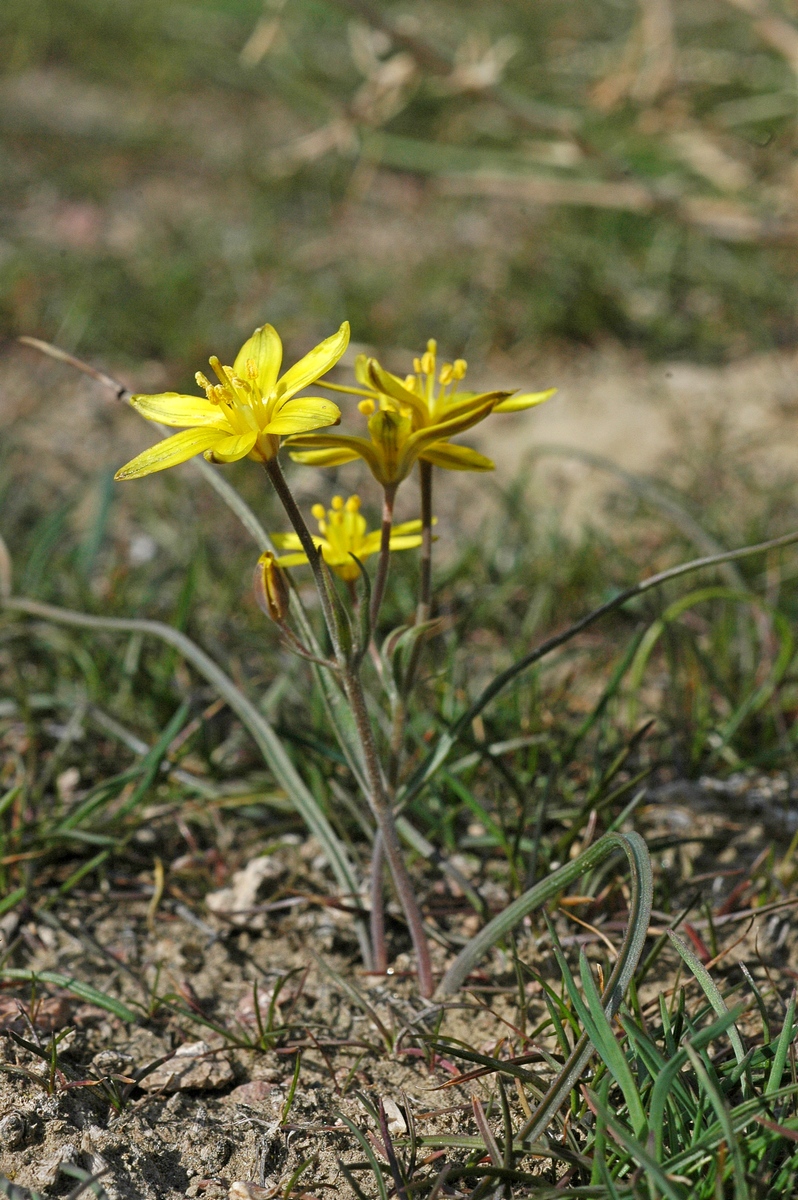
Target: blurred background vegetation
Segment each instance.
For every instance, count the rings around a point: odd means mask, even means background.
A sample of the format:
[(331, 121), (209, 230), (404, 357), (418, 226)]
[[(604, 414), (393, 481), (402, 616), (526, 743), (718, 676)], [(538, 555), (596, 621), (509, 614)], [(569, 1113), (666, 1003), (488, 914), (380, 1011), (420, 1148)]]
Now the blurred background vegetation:
[(349, 317), (356, 341), (416, 348), (433, 330), (448, 349), (476, 359), (549, 341), (619, 339), (652, 354), (712, 359), (795, 342), (798, 262), (798, 176), (795, 165), (798, 53), (798, 4), (785, 0), (409, 0), (5, 0), (0, 9), (0, 332), (39, 334), (83, 354), (135, 362), (154, 358), (186, 370), (267, 317), (299, 343)]

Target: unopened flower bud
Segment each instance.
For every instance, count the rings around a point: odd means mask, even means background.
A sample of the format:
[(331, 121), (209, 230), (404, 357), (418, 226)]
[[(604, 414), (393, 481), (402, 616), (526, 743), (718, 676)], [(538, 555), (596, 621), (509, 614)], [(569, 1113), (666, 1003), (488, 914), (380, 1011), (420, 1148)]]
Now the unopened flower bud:
[(288, 585), (284, 572), (277, 564), (274, 554), (266, 550), (259, 559), (254, 572), (253, 587), (256, 600), (261, 610), (275, 622), (281, 625), (285, 620), (289, 607), (289, 592)]

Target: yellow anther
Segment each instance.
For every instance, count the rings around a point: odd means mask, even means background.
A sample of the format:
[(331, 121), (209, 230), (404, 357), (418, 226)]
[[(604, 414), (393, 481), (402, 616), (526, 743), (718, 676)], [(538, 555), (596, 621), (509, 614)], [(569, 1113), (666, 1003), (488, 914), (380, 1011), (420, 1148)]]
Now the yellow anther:
[(253, 381), (257, 379), (257, 365), (254, 359), (248, 358), (246, 362), (246, 368), (249, 379)]
[(417, 390), (417, 377), (413, 374), (408, 374), (405, 378), (404, 385), (407, 390), (414, 392)]
[(461, 358), (456, 360), (453, 365), (453, 375), (456, 380), (462, 380), (465, 376), (467, 369), (467, 361)]
[(432, 338), (427, 341), (427, 350), (430, 354), (435, 355), (437, 351), (437, 343), (436, 339)]
[(440, 371), (439, 378), (440, 383), (445, 386), (452, 382), (454, 375), (453, 365), (449, 363), (444, 363)]
[(213, 386), (207, 378), (202, 372), (198, 371), (195, 374), (195, 379), (197, 383), (206, 393), (209, 399), (213, 399), (212, 392)]
[(326, 511), (324, 507), (321, 503), (317, 503), (312, 506), (311, 512), (314, 518), (318, 521), (323, 521), (326, 515)]
[(420, 358), (415, 357), (413, 361), (413, 367), (416, 374), (421, 373), (422, 369), (422, 363)]
[(428, 352), (424, 354), (421, 360), (421, 368), (422, 372), (428, 375), (433, 374), (435, 370), (435, 357), (433, 352), (428, 351)]
[(337, 495), (332, 498), (331, 502), (331, 506), (333, 510), (339, 511), (344, 508), (344, 499), (339, 495)]
[(361, 413), (368, 416), (372, 415), (375, 410), (375, 402), (371, 399), (363, 399), (358, 404), (358, 408)]
[(350, 496), (346, 502), (345, 507), (346, 511), (351, 512), (355, 512), (359, 511), (361, 505), (361, 501), (359, 496), (357, 494)]

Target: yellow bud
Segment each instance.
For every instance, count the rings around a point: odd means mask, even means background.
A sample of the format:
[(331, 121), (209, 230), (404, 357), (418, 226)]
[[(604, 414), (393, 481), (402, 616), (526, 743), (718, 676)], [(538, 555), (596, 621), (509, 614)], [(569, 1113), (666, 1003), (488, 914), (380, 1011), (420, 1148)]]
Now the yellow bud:
[(428, 351), (428, 352), (424, 354), (421, 360), (421, 370), (427, 375), (434, 373), (435, 367), (435, 358), (434, 353)]
[(361, 506), (361, 501), (359, 496), (357, 494), (350, 496), (346, 502), (345, 507), (346, 511), (351, 512), (358, 512)]
[(331, 506), (333, 510), (339, 511), (344, 508), (344, 499), (339, 495), (337, 495), (332, 498), (331, 502)]
[(439, 382), (445, 386), (452, 382), (454, 375), (453, 365), (449, 363), (445, 363), (442, 367), (439, 376)]
[(284, 623), (289, 607), (289, 591), (285, 574), (277, 564), (275, 557), (269, 550), (260, 556), (254, 572), (253, 585), (255, 598), (262, 611), (278, 624)]
[(319, 503), (313, 505), (311, 510), (312, 514), (317, 521), (323, 521), (326, 515), (326, 511), (323, 505)]
[(368, 416), (372, 415), (375, 410), (375, 405), (373, 399), (363, 399), (358, 404), (358, 408), (361, 413)]
[(456, 360), (453, 365), (453, 375), (456, 380), (462, 380), (465, 376), (467, 368), (467, 361), (461, 358)]

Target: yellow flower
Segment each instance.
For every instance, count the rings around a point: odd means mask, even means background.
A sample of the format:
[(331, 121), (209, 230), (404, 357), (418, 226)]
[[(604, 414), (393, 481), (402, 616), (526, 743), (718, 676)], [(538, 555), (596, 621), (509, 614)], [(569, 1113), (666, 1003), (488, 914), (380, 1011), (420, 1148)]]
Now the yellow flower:
[(315, 397), (294, 398), (296, 393), (318, 380), (338, 362), (349, 341), (349, 325), (344, 321), (337, 333), (324, 340), (279, 378), (283, 347), (276, 331), (270, 324), (256, 330), (240, 349), (232, 367), (222, 365), (214, 355), (209, 361), (219, 382), (213, 385), (200, 371), (195, 375), (207, 398), (171, 393), (132, 396), (131, 403), (145, 418), (184, 430), (143, 452), (115, 473), (117, 481), (137, 478), (180, 464), (201, 452), (211, 462), (230, 463), (247, 456), (263, 463), (277, 455), (282, 437), (339, 423), (341, 410), (331, 400)]
[(556, 389), (519, 395), (496, 391), (478, 394), (457, 390), (468, 365), (461, 359), (445, 364), (436, 372), (436, 342), (431, 339), (422, 358), (414, 360), (414, 373), (403, 380), (384, 370), (376, 359), (360, 355), (356, 361), (355, 372), (360, 388), (334, 387), (364, 397), (359, 404), (361, 412), (370, 417), (368, 424), (371, 440), (332, 434), (314, 434), (290, 438), (291, 458), (306, 465), (335, 466), (363, 457), (382, 486), (395, 486), (408, 474), (417, 458), (447, 469), (482, 471), (494, 469), (492, 460), (469, 448), (450, 444), (449, 439), (495, 412), (515, 412), (537, 405), (550, 397)]
[[(313, 536), (314, 544), (321, 549), (325, 562), (343, 579), (351, 582), (358, 578), (359, 568), (350, 555), (354, 554), (360, 561), (380, 551), (381, 530), (368, 531), (366, 521), (360, 512), (360, 498), (353, 494), (345, 503), (341, 496), (333, 497), (330, 510), (325, 511), (322, 504), (315, 504), (311, 512), (317, 520), (321, 536)], [(275, 560), (280, 567), (291, 567), (308, 562), (297, 535), (293, 532), (273, 535), (272, 539), (277, 548), (293, 551)], [(421, 544), (421, 521), (414, 520), (396, 526), (391, 530), (390, 551), (414, 548)]]

